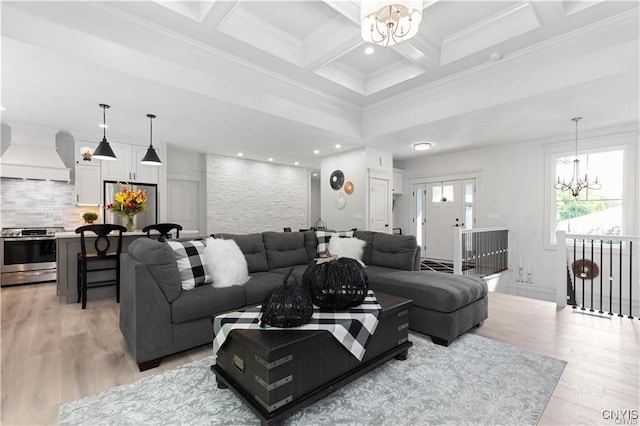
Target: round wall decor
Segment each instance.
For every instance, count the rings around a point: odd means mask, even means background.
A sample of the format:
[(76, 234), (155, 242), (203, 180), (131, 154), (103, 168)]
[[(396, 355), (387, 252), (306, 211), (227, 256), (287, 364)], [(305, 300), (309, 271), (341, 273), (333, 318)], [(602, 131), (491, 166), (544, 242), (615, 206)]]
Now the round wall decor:
[(346, 198), (344, 193), (342, 192), (338, 192), (336, 195), (336, 201), (335, 201), (337, 209), (343, 209), (346, 204)]
[(335, 190), (339, 190), (343, 185), (344, 181), (344, 175), (342, 171), (340, 170), (335, 170), (331, 173), (330, 178), (330, 183), (331, 187)]
[(344, 190), (346, 194), (352, 194), (354, 190), (354, 185), (351, 181), (347, 181), (344, 186)]

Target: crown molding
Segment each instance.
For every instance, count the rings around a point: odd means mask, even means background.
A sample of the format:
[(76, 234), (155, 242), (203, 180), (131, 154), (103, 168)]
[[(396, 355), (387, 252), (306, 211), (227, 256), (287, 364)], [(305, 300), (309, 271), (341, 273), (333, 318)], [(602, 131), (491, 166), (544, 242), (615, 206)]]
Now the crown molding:
[[(605, 43), (599, 35), (604, 32), (612, 32), (617, 36), (624, 37), (623, 30), (635, 31), (637, 35), (640, 12), (637, 8), (622, 13), (543, 42), (531, 46), (505, 56), (500, 62), (500, 67), (512, 67), (514, 71), (530, 62), (534, 62), (542, 57), (547, 57), (583, 39), (593, 42), (592, 47), (599, 42)], [(363, 113), (380, 108), (386, 108), (390, 104), (398, 104), (415, 97), (428, 98), (431, 92), (451, 89), (459, 86), (461, 81), (471, 76), (496, 66), (494, 62), (487, 62), (482, 64), (448, 76), (424, 85), (364, 106)]]

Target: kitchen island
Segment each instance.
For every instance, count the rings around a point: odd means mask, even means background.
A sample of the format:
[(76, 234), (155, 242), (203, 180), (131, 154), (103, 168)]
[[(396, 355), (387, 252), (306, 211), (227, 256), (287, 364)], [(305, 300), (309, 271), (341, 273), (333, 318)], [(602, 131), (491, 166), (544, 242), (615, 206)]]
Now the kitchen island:
[[(68, 303), (77, 303), (77, 255), (81, 252), (80, 241), (80, 235), (72, 231), (68, 232), (55, 232), (56, 246), (57, 284), (57, 293), (61, 301)], [(87, 293), (89, 304), (93, 300), (108, 297), (116, 298), (116, 291), (115, 286), (101, 287), (93, 288)], [(126, 253), (131, 242), (138, 238), (146, 238), (146, 233), (141, 231), (123, 232), (122, 252)], [(184, 230), (179, 233), (181, 238), (196, 238), (200, 235), (198, 231)], [(87, 250), (92, 250), (93, 244), (95, 237), (87, 237)]]

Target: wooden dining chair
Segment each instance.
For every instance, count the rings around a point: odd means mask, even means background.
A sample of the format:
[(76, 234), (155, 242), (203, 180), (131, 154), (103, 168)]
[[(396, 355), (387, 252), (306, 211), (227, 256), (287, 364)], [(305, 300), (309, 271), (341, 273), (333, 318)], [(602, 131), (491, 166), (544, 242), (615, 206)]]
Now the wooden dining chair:
[[(147, 233), (147, 238), (152, 238), (157, 235), (158, 241), (164, 241), (167, 239), (171, 239), (169, 233), (174, 230), (176, 231), (175, 238), (179, 238), (179, 231), (183, 229), (181, 225), (173, 223), (158, 223), (156, 224), (148, 225), (143, 228), (142, 231)], [(151, 234), (151, 231), (157, 231), (159, 234)]]
[[(119, 303), (120, 291), (120, 256), (122, 249), (122, 234), (127, 231), (124, 226), (112, 224), (90, 224), (78, 228), (74, 231), (80, 235), (81, 252), (77, 256), (77, 303), (82, 302), (82, 309), (86, 308), (88, 288), (99, 287), (110, 285), (116, 285), (116, 298)], [(87, 248), (87, 239), (94, 236), (93, 247)], [(107, 274), (106, 271), (114, 271), (114, 274)]]

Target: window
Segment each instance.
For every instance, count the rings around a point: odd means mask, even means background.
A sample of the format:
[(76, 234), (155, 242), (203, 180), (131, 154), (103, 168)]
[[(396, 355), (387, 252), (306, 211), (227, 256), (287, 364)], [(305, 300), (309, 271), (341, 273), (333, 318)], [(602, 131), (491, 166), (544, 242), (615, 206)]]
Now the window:
[(637, 207), (634, 202), (634, 195), (637, 190), (637, 184), (634, 178), (637, 158), (637, 133), (631, 132), (580, 141), (578, 157), (579, 161), (579, 171), (582, 178), (587, 174), (591, 182), (597, 180), (603, 186), (597, 190), (582, 189), (575, 199), (569, 191), (555, 190), (554, 185), (558, 179), (569, 182), (573, 173), (573, 163), (575, 159), (575, 146), (571, 142), (560, 144), (551, 144), (544, 146), (545, 154), (545, 214), (544, 218), (545, 234), (545, 247), (552, 250), (556, 245), (556, 231), (564, 231), (571, 234), (600, 235), (633, 235), (639, 231), (634, 219), (634, 212)]
[(454, 188), (452, 184), (443, 185), (438, 186), (434, 186), (432, 190), (432, 203), (447, 202), (454, 202)]
[[(568, 233), (579, 234), (620, 235), (623, 227), (622, 216), (622, 200), (623, 176), (622, 172), (623, 156), (623, 150), (617, 150), (579, 155), (580, 172), (582, 176), (588, 175), (590, 182), (596, 179), (602, 184), (602, 188), (598, 190), (583, 189), (576, 198), (569, 191), (556, 190), (555, 213), (555, 231), (563, 230)], [(560, 157), (556, 159), (556, 179), (570, 181), (573, 171), (574, 156)]]

